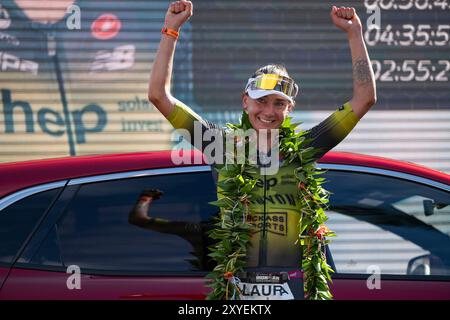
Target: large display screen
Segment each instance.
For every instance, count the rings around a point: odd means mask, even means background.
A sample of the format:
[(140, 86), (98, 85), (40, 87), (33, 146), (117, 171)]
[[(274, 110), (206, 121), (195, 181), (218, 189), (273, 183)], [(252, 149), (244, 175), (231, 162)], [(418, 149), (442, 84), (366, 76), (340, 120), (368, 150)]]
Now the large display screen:
[(346, 35), (332, 24), (329, 13), (332, 5), (355, 7), (364, 27), (364, 36), (376, 77), (378, 89), (378, 102), (374, 110), (409, 109), (450, 109), (450, 0), (379, 0), (345, 1), (241, 1), (235, 0), (219, 1), (209, 0), (205, 1), (195, 1), (196, 9), (192, 22), (193, 56), (193, 101), (206, 111), (241, 109), (240, 95), (248, 77), (260, 66), (270, 63), (281, 63), (286, 65), (291, 75), (300, 85), (300, 95), (297, 100), (298, 107), (304, 110), (332, 109), (337, 105), (350, 99), (352, 94), (352, 75), (350, 51)]

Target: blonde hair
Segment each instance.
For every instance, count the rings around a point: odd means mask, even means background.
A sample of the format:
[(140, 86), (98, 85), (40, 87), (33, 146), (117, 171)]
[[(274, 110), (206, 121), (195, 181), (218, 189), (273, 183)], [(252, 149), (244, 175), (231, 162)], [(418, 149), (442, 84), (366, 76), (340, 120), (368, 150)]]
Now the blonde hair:
[(252, 77), (253, 78), (263, 74), (277, 74), (283, 76), (290, 77), (287, 70), (285, 66), (280, 64), (268, 64), (256, 70)]

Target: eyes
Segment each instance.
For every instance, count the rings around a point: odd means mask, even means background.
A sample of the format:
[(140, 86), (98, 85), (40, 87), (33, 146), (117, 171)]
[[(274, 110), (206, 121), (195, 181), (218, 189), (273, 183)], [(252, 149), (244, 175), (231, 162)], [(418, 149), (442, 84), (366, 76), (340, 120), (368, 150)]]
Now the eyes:
[[(288, 101), (276, 100), (274, 104), (277, 108), (282, 109), (288, 107)], [(264, 105), (268, 103), (268, 99), (267, 99), (263, 97), (255, 100), (259, 103), (258, 104)]]

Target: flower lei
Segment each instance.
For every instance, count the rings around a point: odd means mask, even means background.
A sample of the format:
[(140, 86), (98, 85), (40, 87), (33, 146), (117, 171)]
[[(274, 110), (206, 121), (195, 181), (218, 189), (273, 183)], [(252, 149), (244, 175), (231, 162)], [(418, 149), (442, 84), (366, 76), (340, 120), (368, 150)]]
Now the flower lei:
[[(320, 300), (333, 299), (327, 283), (331, 281), (332, 268), (327, 264), (325, 254), (322, 249), (329, 241), (324, 238), (336, 235), (324, 225), (327, 218), (324, 210), (328, 201), (329, 192), (320, 185), (326, 180), (315, 176), (325, 172), (317, 170), (313, 156), (316, 152), (313, 147), (303, 148), (306, 142), (305, 131), (296, 132), (295, 130), (300, 123), (291, 123), (292, 118), (287, 117), (280, 127), (280, 152), (283, 156), (286, 164), (294, 161), (300, 164), (294, 172), (297, 182), (297, 207), (302, 214), (302, 218), (298, 226), (298, 239), (296, 243), (300, 245), (299, 249), (303, 251), (303, 259), (300, 263), (304, 273), (304, 280), (305, 298), (311, 300)], [(218, 241), (210, 248), (210, 257), (217, 262), (216, 267), (205, 277), (209, 280), (207, 286), (213, 288), (206, 298), (210, 300), (238, 300), (242, 299), (237, 273), (245, 271), (247, 248), (250, 243), (253, 226), (246, 221), (249, 214), (249, 205), (256, 182), (252, 175), (256, 172), (257, 167), (249, 163), (247, 155), (243, 164), (227, 164), (217, 168), (218, 172), (225, 178), (218, 182), (220, 198), (210, 204), (220, 207), (220, 212), (209, 235), (213, 239)], [(246, 130), (252, 128), (247, 113), (243, 112), (240, 125), (226, 124), (230, 130)]]

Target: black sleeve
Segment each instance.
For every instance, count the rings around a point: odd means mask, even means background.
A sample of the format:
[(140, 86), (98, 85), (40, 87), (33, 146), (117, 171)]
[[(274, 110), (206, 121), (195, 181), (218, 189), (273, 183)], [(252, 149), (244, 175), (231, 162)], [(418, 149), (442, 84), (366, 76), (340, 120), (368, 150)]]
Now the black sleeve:
[(347, 102), (336, 110), (336, 111), (320, 123), (309, 130), (308, 131), (305, 137), (310, 140), (308, 147), (313, 147), (319, 151), (315, 154), (315, 158), (318, 159), (341, 142), (351, 131), (356, 125), (358, 123), (359, 119), (354, 113), (349, 102)]

